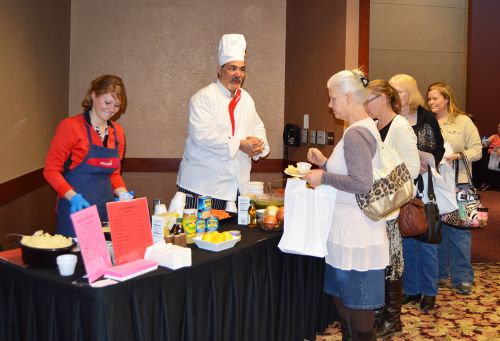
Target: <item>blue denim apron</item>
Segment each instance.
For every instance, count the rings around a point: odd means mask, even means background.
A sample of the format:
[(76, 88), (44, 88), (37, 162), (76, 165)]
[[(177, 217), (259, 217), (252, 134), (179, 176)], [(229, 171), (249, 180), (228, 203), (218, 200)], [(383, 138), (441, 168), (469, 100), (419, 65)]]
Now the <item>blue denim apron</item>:
[[(106, 202), (114, 201), (114, 195), (111, 183), (109, 177), (119, 166), (120, 162), (119, 153), (119, 143), (114, 125), (110, 123), (114, 130), (115, 144), (114, 149), (92, 144), (91, 132), (89, 127), (86, 123), (85, 125), (89, 142), (89, 149), (88, 153), (82, 162), (73, 169), (62, 174), (65, 180), (92, 205), (96, 204), (101, 221), (107, 221), (108, 219), (106, 208)], [(56, 232), (66, 236), (75, 237), (75, 233), (72, 222), (70, 218), (70, 202), (63, 198), (59, 198), (57, 205), (57, 215), (58, 219)]]

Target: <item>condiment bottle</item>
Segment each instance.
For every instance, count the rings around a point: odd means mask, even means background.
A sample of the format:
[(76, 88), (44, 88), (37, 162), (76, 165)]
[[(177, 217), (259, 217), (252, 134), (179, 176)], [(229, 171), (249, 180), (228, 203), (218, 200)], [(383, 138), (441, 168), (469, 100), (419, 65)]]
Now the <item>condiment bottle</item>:
[(186, 247), (187, 244), (186, 235), (182, 226), (182, 218), (177, 218), (176, 222), (173, 226), (171, 230), (171, 234), (172, 232), (174, 236), (174, 242), (173, 240), (174, 245), (183, 246), (181, 247)]
[(170, 230), (170, 234), (174, 235), (182, 233), (184, 233), (184, 230), (182, 226), (182, 218), (177, 218), (176, 221)]
[(249, 228), (253, 228), (256, 227), (257, 223), (257, 214), (256, 209), (255, 202), (256, 201), (252, 200), (250, 201), (250, 205), (248, 209), (249, 218), (249, 222), (248, 226)]

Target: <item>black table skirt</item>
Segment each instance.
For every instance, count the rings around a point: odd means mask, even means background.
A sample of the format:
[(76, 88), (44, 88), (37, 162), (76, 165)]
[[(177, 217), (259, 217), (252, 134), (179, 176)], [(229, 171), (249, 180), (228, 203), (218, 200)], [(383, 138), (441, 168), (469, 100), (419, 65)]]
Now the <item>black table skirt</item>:
[[(96, 340), (135, 340), (206, 341), (265, 340), (302, 341), (306, 339), (314, 340), (316, 332), (320, 332), (336, 318), (332, 298), (322, 292), (323, 284), (324, 259), (284, 254), (276, 247), (282, 234), (265, 232), (258, 229), (241, 228), (242, 240), (232, 249), (216, 253), (200, 250), (193, 246), (193, 266), (173, 271), (163, 268), (131, 280), (103, 288), (92, 288), (85, 284), (71, 284), (85, 273), (81, 266), (72, 278), (59, 277), (56, 269), (21, 268), (12, 264), (0, 262), (0, 340)], [(224, 226), (227, 230), (237, 226)]]

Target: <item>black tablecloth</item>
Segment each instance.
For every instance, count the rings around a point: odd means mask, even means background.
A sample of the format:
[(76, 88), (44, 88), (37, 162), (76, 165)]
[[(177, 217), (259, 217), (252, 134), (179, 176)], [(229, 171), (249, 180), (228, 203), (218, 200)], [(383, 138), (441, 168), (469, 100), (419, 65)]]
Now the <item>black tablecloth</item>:
[(93, 288), (85, 284), (71, 284), (85, 273), (81, 266), (74, 275), (67, 278), (59, 276), (56, 269), (22, 268), (12, 264), (0, 262), (0, 340), (96, 340), (168, 340), (172, 341), (193, 340), (233, 341), (238, 340), (265, 340), (302, 341), (306, 338), (312, 340), (317, 331), (323, 331), (327, 324), (333, 322), (335, 313), (331, 297), (322, 293), (324, 265), (323, 259), (284, 254), (276, 247), (282, 234), (225, 225), (222, 229), (241, 229), (243, 238), (234, 248), (215, 253), (192, 247), (193, 266), (173, 271), (164, 268), (118, 284), (101, 288)]

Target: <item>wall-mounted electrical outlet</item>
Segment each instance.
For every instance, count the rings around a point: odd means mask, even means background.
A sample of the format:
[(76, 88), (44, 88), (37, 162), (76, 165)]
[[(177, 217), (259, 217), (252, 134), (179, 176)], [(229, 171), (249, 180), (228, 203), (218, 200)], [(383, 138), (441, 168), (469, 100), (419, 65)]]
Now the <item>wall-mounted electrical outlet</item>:
[(319, 145), (326, 145), (326, 132), (324, 131), (317, 131), (316, 136), (316, 143)]
[(309, 114), (304, 114), (303, 121), (303, 129), (309, 129)]
[(335, 141), (335, 133), (333, 132), (327, 132), (326, 135), (326, 144), (330, 145), (334, 145)]
[(309, 143), (312, 144), (316, 144), (316, 131), (314, 130), (309, 130)]
[(307, 144), (308, 142), (308, 130), (306, 129), (302, 129), (301, 132), (301, 143), (303, 144)]

